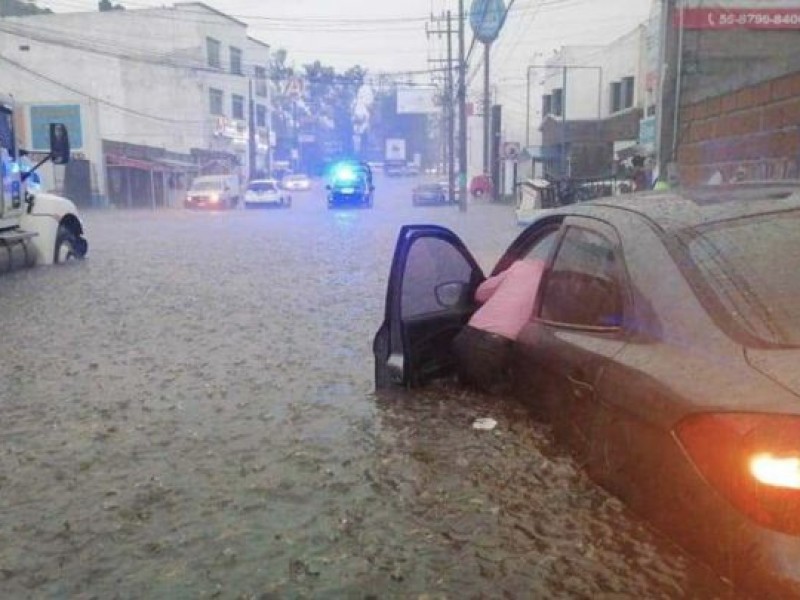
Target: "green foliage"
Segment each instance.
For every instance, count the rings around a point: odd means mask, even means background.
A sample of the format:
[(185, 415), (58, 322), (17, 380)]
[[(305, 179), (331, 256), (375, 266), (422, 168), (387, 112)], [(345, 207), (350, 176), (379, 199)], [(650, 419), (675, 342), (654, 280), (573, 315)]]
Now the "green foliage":
[(32, 2), (26, 2), (19, 0), (0, 0), (0, 17), (26, 16), (42, 14), (51, 14), (52, 10), (45, 8), (40, 8)]
[(109, 0), (100, 0), (98, 3), (98, 10), (101, 12), (105, 12), (117, 10), (125, 10), (125, 7), (120, 4), (115, 5)]

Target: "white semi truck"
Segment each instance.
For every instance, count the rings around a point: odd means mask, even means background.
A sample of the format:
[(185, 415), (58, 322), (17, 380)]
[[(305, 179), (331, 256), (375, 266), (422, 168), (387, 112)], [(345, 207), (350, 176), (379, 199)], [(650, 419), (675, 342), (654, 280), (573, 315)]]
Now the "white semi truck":
[(56, 164), (65, 164), (71, 159), (67, 127), (59, 123), (49, 125), (50, 152), (39, 164), (28, 167), (24, 166), (14, 129), (14, 106), (11, 98), (0, 94), (0, 174), (2, 181), (0, 188), (0, 272), (20, 266), (47, 265), (85, 257), (88, 249), (83, 226), (74, 203), (65, 198), (33, 190), (31, 182), (37, 168), (49, 160)]

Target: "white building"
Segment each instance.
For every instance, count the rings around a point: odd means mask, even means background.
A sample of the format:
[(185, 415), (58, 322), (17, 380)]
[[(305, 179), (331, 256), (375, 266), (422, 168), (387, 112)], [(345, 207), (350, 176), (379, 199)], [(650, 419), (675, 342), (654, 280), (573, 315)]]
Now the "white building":
[(642, 25), (606, 46), (566, 46), (556, 53), (539, 69), (534, 69), (533, 79), (540, 87), (541, 110), (538, 128), (541, 134), (542, 152), (549, 172), (579, 177), (604, 176), (614, 171), (614, 162), (625, 149), (637, 146), (640, 121), (654, 109), (656, 99), (646, 85), (648, 71), (647, 28)]
[(270, 46), (248, 37), (246, 24), (197, 1), (163, 8), (84, 13), (53, 14), (0, 19), (0, 78), (4, 91), (11, 93), (24, 110), (21, 145), (39, 152), (45, 149), (42, 133), (50, 121), (61, 120), (67, 124), (76, 159), (62, 175), (54, 168), (46, 185), (70, 189), (85, 202), (88, 188), (94, 204), (175, 204), (196, 172), (235, 172), (244, 180), (249, 174), (249, 102), (252, 97), (255, 128), (255, 169), (265, 170), (268, 151), (268, 89), (266, 81)]

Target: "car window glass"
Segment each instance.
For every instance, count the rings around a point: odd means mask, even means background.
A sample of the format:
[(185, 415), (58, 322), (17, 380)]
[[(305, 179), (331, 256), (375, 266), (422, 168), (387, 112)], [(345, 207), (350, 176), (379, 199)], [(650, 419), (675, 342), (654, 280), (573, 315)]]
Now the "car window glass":
[(255, 183), (251, 183), (249, 187), (250, 191), (263, 192), (276, 191), (276, 188), (273, 182), (257, 182)]
[(531, 249), (527, 253), (524, 258), (546, 262), (550, 255), (557, 239), (558, 228), (554, 228), (543, 233), (536, 241)]
[(716, 225), (697, 231), (690, 238), (688, 249), (691, 258), (710, 294), (717, 298), (728, 316), (756, 337), (770, 343), (800, 345), (800, 303), (796, 302), (800, 294), (800, 280), (797, 275), (800, 264), (797, 248), (800, 213), (778, 213), (761, 217), (750, 217)]
[(449, 242), (434, 237), (417, 238), (410, 248), (402, 283), (401, 304), (401, 314), (405, 319), (445, 310), (437, 299), (436, 292), (437, 287), (443, 284), (462, 283), (466, 292), (472, 277), (472, 269), (466, 258)]
[(569, 227), (558, 249), (552, 269), (546, 278), (540, 313), (542, 319), (554, 322), (580, 326), (607, 327), (620, 326), (622, 318), (622, 298), (617, 273), (616, 256), (610, 241), (597, 233), (576, 227)]
[(218, 181), (198, 181), (193, 184), (192, 187), (193, 190), (201, 191), (214, 190), (218, 190), (222, 189), (222, 182)]

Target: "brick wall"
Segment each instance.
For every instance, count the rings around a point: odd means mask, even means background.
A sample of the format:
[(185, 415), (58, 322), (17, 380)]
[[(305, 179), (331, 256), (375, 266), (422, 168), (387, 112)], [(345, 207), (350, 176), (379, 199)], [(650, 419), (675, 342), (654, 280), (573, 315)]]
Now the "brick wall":
[(792, 74), (742, 88), (736, 91), (712, 97), (681, 107), (678, 147), (678, 160), (682, 183), (690, 185), (704, 183), (718, 170), (728, 182), (739, 172), (747, 180), (769, 180), (800, 179), (800, 71)]

